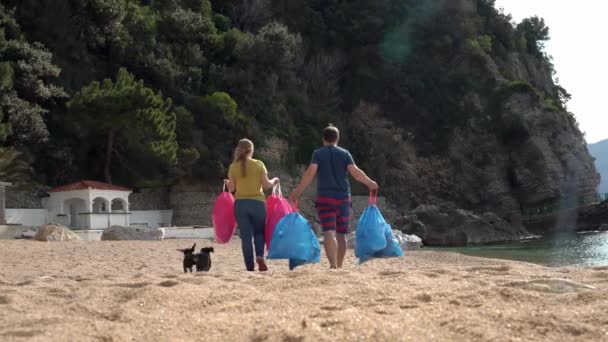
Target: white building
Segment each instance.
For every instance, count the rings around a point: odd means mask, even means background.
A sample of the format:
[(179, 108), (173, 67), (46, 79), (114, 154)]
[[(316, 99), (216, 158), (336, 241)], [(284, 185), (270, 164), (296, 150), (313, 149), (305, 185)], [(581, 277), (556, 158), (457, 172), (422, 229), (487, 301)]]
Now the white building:
[(49, 190), (50, 196), (46, 205), (49, 215), (49, 221), (59, 223), (73, 229), (102, 229), (115, 225), (130, 226), (129, 195), (133, 191), (127, 188), (110, 184), (94, 181), (83, 180), (81, 181)]

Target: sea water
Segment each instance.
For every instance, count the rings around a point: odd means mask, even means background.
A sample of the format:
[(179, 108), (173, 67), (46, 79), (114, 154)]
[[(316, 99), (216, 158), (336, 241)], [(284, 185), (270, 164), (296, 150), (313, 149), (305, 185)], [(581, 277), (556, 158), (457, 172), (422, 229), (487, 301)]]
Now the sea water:
[(485, 257), (516, 260), (551, 266), (608, 266), (608, 232), (594, 232), (574, 232), (549, 234), (537, 239), (531, 239), (509, 244), (446, 248), (427, 248), (433, 250), (459, 252), (467, 255)]

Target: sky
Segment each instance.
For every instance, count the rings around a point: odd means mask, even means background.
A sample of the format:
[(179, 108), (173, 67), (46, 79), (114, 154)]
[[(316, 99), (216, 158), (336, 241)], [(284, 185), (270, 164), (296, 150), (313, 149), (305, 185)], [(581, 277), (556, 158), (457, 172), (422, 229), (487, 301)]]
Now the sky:
[(553, 57), (553, 62), (557, 73), (555, 77), (559, 79), (559, 83), (572, 95), (572, 99), (567, 105), (569, 111), (573, 112), (588, 143), (594, 143), (608, 138), (608, 43), (608, 25), (604, 22), (608, 11), (608, 0), (581, 0), (577, 1), (563, 0), (496, 0), (496, 6), (513, 16), (514, 21), (519, 22), (524, 18), (536, 15), (545, 19), (546, 24), (550, 30), (550, 39), (545, 45), (546, 52)]

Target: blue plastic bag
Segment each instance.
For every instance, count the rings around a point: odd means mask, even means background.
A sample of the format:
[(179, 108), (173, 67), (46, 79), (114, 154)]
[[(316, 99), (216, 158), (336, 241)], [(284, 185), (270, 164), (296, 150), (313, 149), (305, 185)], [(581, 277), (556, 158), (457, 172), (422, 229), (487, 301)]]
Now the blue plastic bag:
[(377, 198), (377, 194), (371, 193), (369, 203), (371, 204), (366, 208), (359, 220), (357, 227), (355, 245), (355, 254), (359, 261), (359, 265), (372, 258), (387, 257), (399, 257), (403, 256), (403, 252), (398, 241), (392, 232), (391, 226), (386, 222), (376, 205)]
[(275, 227), (267, 258), (270, 259), (289, 259), (289, 266), (291, 270), (298, 266), (309, 263), (316, 263), (320, 262), (320, 244), (309, 223), (303, 216), (296, 212), (289, 214), (280, 220)]
[(387, 241), (387, 245), (385, 249), (380, 252), (380, 257), (400, 257), (404, 256), (402, 249), (399, 242), (393, 233), (390, 225), (386, 223), (385, 228), (385, 236)]
[(383, 251), (387, 246), (387, 240), (385, 232), (385, 227), (387, 224), (376, 205), (370, 205), (364, 211), (358, 222), (355, 239), (355, 255), (361, 263), (372, 257), (377, 253)]

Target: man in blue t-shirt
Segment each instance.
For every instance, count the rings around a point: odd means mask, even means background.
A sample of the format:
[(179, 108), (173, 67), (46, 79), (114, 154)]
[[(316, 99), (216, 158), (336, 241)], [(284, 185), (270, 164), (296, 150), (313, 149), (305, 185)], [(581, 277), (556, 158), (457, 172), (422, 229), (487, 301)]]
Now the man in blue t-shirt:
[(360, 169), (356, 166), (350, 153), (346, 150), (338, 146), (339, 136), (339, 130), (331, 124), (323, 130), (323, 147), (314, 151), (311, 163), (299, 184), (289, 197), (292, 202), (297, 202), (302, 193), (318, 174), (317, 187), (317, 195), (315, 206), (323, 229), (325, 250), (332, 269), (342, 267), (346, 251), (348, 227), (351, 210), (351, 204), (350, 185), (348, 179), (348, 174), (358, 181), (366, 185), (371, 191), (378, 189), (377, 183), (372, 180)]

